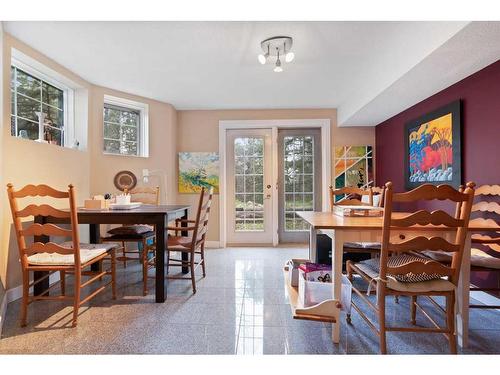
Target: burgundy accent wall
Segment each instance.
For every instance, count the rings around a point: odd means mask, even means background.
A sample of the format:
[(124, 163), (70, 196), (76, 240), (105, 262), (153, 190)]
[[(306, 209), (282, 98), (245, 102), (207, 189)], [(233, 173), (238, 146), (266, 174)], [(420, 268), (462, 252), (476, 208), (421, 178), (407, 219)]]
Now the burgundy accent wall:
[(458, 99), (462, 99), (462, 124), (463, 128), (462, 139), (462, 182), (473, 181), (478, 185), (487, 184), (500, 184), (500, 60), (476, 73), (432, 96), (376, 126), (376, 185), (381, 185), (388, 181), (393, 181), (395, 191), (404, 191), (404, 141), (403, 136), (405, 123), (451, 102)]
[[(405, 123), (451, 102), (458, 99), (462, 99), (462, 182), (474, 181), (477, 185), (490, 184), (500, 184), (500, 60), (417, 104), (376, 126), (376, 184), (380, 185), (392, 180), (395, 192), (405, 190), (404, 175), (404, 141), (403, 137)], [(497, 275), (480, 272), (471, 275), (472, 282), (483, 287), (496, 287), (500, 285), (500, 280)], [(451, 206), (437, 203), (420, 206), (426, 209), (441, 209), (452, 210)]]

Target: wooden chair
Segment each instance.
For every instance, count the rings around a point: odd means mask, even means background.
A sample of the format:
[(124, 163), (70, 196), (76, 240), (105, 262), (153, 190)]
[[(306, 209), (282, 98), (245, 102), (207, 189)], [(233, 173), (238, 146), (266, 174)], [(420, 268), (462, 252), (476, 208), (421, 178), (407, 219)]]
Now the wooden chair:
[[(100, 238), (102, 243), (121, 243), (122, 256), (116, 258), (119, 261), (123, 261), (125, 269), (127, 265), (127, 260), (135, 260), (139, 259), (142, 265), (143, 270), (143, 295), (147, 295), (148, 291), (148, 270), (149, 266), (148, 257), (149, 253), (155, 249), (155, 240), (156, 234), (154, 226), (137, 224), (138, 225), (125, 225), (108, 231), (108, 236)], [(155, 205), (159, 205), (160, 195), (159, 186), (153, 188), (149, 187), (139, 187), (129, 191), (125, 189), (124, 194), (131, 194), (131, 202), (140, 202), (144, 204)], [(126, 243), (136, 243), (139, 250), (127, 250)], [(130, 257), (126, 254), (136, 254), (136, 257)]]
[[(473, 247), (471, 250), (471, 272), (493, 272), (497, 274), (497, 283), (500, 278), (500, 185), (485, 185), (478, 187), (475, 193), (476, 197), (479, 197), (479, 201), (472, 206), (472, 213), (479, 216), (486, 216), (489, 218), (481, 217), (474, 218), (470, 221), (486, 223), (499, 229), (491, 238), (491, 234), (473, 234), (471, 240)], [(487, 288), (471, 286), (470, 291), (500, 291), (500, 284), (495, 288)], [(477, 308), (500, 309), (500, 305), (483, 305), (471, 304), (470, 308)], [(488, 201), (485, 197), (496, 199), (496, 201), (492, 200)], [(485, 251), (477, 247), (484, 247), (488, 252)]]
[[(474, 194), (474, 184), (469, 182), (464, 192), (458, 191), (448, 185), (435, 186), (430, 184), (424, 184), (411, 191), (402, 193), (393, 193), (392, 183), (388, 182), (386, 186), (382, 235), (382, 247), (379, 259), (372, 259), (355, 264), (349, 261), (347, 262), (348, 277), (352, 280), (354, 272), (359, 275), (370, 285), (375, 284), (377, 298), (376, 303), (371, 302), (364, 293), (353, 286), (352, 290), (373, 310), (377, 313), (379, 328), (365, 315), (357, 304), (353, 302), (352, 306), (379, 337), (381, 353), (386, 354), (386, 332), (398, 331), (407, 332), (442, 333), (448, 338), (451, 353), (456, 353), (455, 316), (455, 291), (458, 285), (460, 269)], [(385, 317), (385, 299), (387, 295), (405, 295), (411, 297), (411, 327), (387, 327)], [(424, 200), (448, 200), (456, 203), (456, 211), (454, 217), (441, 210), (431, 212), (420, 210), (405, 216), (393, 214), (392, 208), (393, 202), (417, 202)], [(418, 303), (417, 296), (443, 296), (446, 300), (446, 308), (442, 308), (432, 299), (430, 300), (446, 314), (446, 327), (440, 327)], [(403, 229), (417, 225), (426, 225), (426, 230), (441, 226), (447, 227), (454, 235), (454, 239), (451, 243), (436, 231), (436, 235), (430, 238), (419, 236), (406, 240), (397, 233)], [(446, 251), (453, 254), (451, 264), (444, 264), (422, 256), (421, 252), (429, 249)], [(416, 311), (418, 307), (435, 327), (416, 327)], [(350, 313), (346, 318), (350, 323)]]
[[(204, 278), (206, 276), (205, 267), (205, 258), (204, 254), (206, 237), (208, 229), (208, 222), (213, 194), (213, 188), (207, 189), (202, 187), (196, 217), (194, 220), (187, 220), (177, 219), (175, 222), (175, 227), (167, 227), (167, 231), (173, 231), (175, 235), (168, 235), (167, 239), (168, 243), (167, 266), (167, 273), (170, 266), (183, 267), (189, 267), (190, 277), (178, 276), (167, 276), (168, 279), (191, 279), (193, 292), (196, 293), (196, 288), (195, 271), (201, 265)], [(170, 257), (172, 252), (188, 253), (188, 260), (183, 260)], [(192, 236), (185, 237), (179, 236), (179, 232), (190, 231)], [(195, 256), (200, 255), (200, 260), (196, 263)], [(188, 226), (180, 226), (183, 224)]]
[[(112, 291), (112, 298), (116, 299), (115, 268), (115, 247), (110, 244), (83, 244), (79, 242), (78, 222), (75, 193), (73, 185), (69, 185), (68, 191), (58, 191), (46, 185), (28, 185), (15, 192), (12, 184), (8, 184), (7, 189), (18, 246), (23, 278), (23, 292), (21, 314), (21, 326), (27, 326), (27, 308), (30, 303), (36, 300), (73, 300), (73, 312), (72, 325), (76, 327), (79, 307), (102, 291), (111, 283)], [(48, 296), (48, 291), (54, 287), (56, 283), (39, 295), (29, 295), (29, 289), (48, 277), (55, 272), (60, 272), (61, 296)], [(20, 210), (18, 204), (18, 199), (29, 197), (48, 197), (69, 201), (69, 211), (57, 209), (47, 204), (31, 204)], [(71, 223), (71, 229), (66, 229), (50, 223), (41, 224), (37, 223), (23, 226), (22, 219), (31, 217), (34, 219), (38, 217), (51, 217), (57, 219), (69, 219)], [(111, 275), (111, 281), (101, 286), (81, 300), (81, 289), (97, 281), (101, 280), (104, 275)], [(98, 271), (83, 270), (93, 264), (105, 260), (111, 260), (110, 270)], [(65, 280), (66, 274), (74, 274), (74, 296), (66, 296), (66, 285)], [(39, 241), (48, 236), (72, 238), (69, 241), (57, 244), (53, 242), (43, 243)], [(30, 283), (30, 272), (46, 271), (47, 275)], [(27, 237), (34, 237), (33, 243), (29, 244)], [(82, 282), (82, 276), (90, 276), (88, 280)]]
[[(335, 189), (331, 186), (329, 187), (330, 195), (330, 208), (332, 212), (335, 206), (349, 205), (372, 206), (374, 201), (373, 186), (367, 189), (363, 189), (355, 187), (347, 187)], [(379, 253), (382, 246), (378, 243), (360, 242), (345, 242), (343, 250), (344, 253), (353, 253), (375, 255)], [(383, 195), (385, 188), (377, 188), (377, 193)], [(380, 202), (381, 198), (377, 200)]]
[[(470, 261), (471, 265), (471, 271), (479, 273), (496, 273), (499, 280), (500, 278), (500, 185), (485, 185), (478, 187), (475, 191), (476, 203), (472, 206), (470, 223), (476, 222), (484, 226), (490, 226), (499, 230), (492, 236), (491, 232), (484, 234), (473, 234), (471, 240), (472, 244)], [(429, 251), (424, 253), (432, 259), (444, 262), (451, 262), (451, 256), (447, 253), (439, 251)], [(488, 288), (471, 285), (470, 291), (489, 291), (496, 292), (500, 291), (500, 286)], [(484, 305), (470, 304), (470, 308), (499, 309), (500, 305)]]

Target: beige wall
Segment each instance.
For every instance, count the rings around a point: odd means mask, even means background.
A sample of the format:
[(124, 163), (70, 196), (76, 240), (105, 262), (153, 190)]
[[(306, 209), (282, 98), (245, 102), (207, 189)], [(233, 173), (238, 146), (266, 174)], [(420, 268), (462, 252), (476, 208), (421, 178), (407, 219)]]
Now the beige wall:
[[(220, 120), (258, 120), (281, 119), (330, 119), (331, 125), (331, 142), (333, 159), (333, 145), (375, 145), (375, 133), (374, 128), (363, 127), (351, 128), (338, 128), (337, 123), (337, 113), (335, 109), (284, 109), (282, 110), (220, 110), (200, 111), (196, 110), (184, 111), (178, 111), (177, 152), (219, 152), (218, 129)], [(219, 197), (216, 196), (209, 230), (208, 239), (214, 241), (219, 241)], [(197, 195), (183, 194), (178, 194), (178, 202), (195, 205)]]
[[(31, 183), (45, 183), (60, 189), (65, 189), (70, 182), (76, 187), (79, 204), (92, 195), (107, 192), (115, 192), (113, 177), (119, 170), (131, 170), (140, 180), (143, 168), (154, 170), (175, 171), (177, 115), (175, 108), (169, 104), (143, 98), (92, 85), (40, 53), (7, 34), (4, 34), (3, 57), (3, 102), (4, 108), (10, 109), (10, 72), (11, 48), (13, 47), (61, 74), (88, 90), (89, 99), (88, 108), (88, 135), (87, 150), (82, 151), (10, 137), (10, 110), (4, 111), (2, 118), (3, 127), (0, 140), (1, 141), (0, 160), (4, 162), (0, 173), (3, 179), (0, 191), (0, 280), (7, 290), (21, 284), (20, 270), (17, 245), (12, 228), (12, 221), (4, 183), (11, 182), (16, 188)], [(150, 137), (149, 158), (114, 156), (102, 154), (103, 100), (106, 94), (149, 104), (149, 131)], [(149, 184), (153, 186), (160, 184), (164, 193), (164, 186), (167, 185), (167, 202), (174, 203), (176, 198), (175, 174), (167, 173), (167, 177), (160, 182), (158, 177), (152, 176)], [(83, 240), (88, 239), (87, 229), (83, 226), (81, 236)]]
[[(91, 111), (89, 135), (90, 159), (91, 170), (90, 175), (90, 194), (102, 194), (106, 192), (116, 192), (113, 181), (115, 174), (123, 170), (129, 170), (137, 176), (139, 184), (143, 185), (142, 179), (142, 169), (163, 170), (166, 175), (166, 183), (165, 176), (151, 176), (147, 185), (161, 187), (162, 202), (175, 203), (176, 197), (175, 174), (170, 172), (175, 170), (176, 145), (177, 115), (175, 108), (169, 104), (130, 95), (100, 87), (94, 86), (90, 95), (90, 102)], [(103, 150), (103, 111), (104, 95), (115, 96), (148, 104), (149, 108), (149, 158), (112, 155), (104, 155)], [(165, 184), (167, 187), (165, 201)]]
[[(4, 125), (2, 130), (3, 140), (2, 150), (3, 160), (3, 183), (13, 183), (15, 187), (21, 187), (29, 183), (45, 183), (59, 189), (67, 189), (67, 185), (71, 183), (76, 187), (79, 203), (89, 195), (89, 182), (90, 174), (89, 155), (88, 151), (80, 151), (48, 144), (39, 143), (10, 136), (10, 111), (5, 109), (2, 120)], [(17, 286), (21, 283), (17, 244), (12, 232), (12, 221), (4, 184), (0, 188), (1, 213), (3, 220), (3, 224), (1, 228), (0, 257), (0, 277), (7, 289)], [(74, 74), (43, 55), (7, 34), (4, 34), (3, 57), (3, 108), (10, 108), (10, 71), (11, 47), (14, 47), (52, 69), (62, 74), (82, 87), (90, 88), (89, 84)]]

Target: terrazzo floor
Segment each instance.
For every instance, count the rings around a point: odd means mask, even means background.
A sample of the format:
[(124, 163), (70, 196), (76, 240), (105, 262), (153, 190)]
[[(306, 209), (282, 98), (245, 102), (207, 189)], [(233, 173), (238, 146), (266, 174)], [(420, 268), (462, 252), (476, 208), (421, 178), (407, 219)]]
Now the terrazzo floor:
[[(175, 280), (168, 283), (168, 298), (165, 304), (154, 304), (154, 280), (150, 279), (150, 295), (142, 297), (141, 269), (137, 262), (131, 262), (125, 270), (122, 265), (118, 269), (118, 300), (111, 300), (109, 291), (104, 293), (81, 308), (78, 326), (73, 329), (70, 324), (72, 308), (65, 303), (42, 301), (29, 305), (29, 325), (23, 329), (18, 325), (20, 301), (9, 303), (0, 343), (0, 354), (240, 354), (249, 355), (274, 354), (378, 354), (378, 343), (376, 337), (355, 311), (352, 315), (352, 325), (347, 325), (342, 316), (341, 341), (338, 345), (331, 343), (331, 325), (324, 323), (292, 320), (283, 281), (282, 267), (287, 259), (306, 257), (306, 248), (283, 247), (278, 248), (242, 248), (208, 249), (207, 254), (207, 277), (198, 279), (198, 292), (193, 296), (189, 280)], [(460, 353), (473, 354), (500, 353), (500, 311), (473, 309), (470, 318), (470, 344)], [(388, 333), (388, 352), (394, 354), (448, 354), (447, 340), (441, 334)], [(409, 318), (408, 298), (401, 297), (399, 304), (387, 300), (387, 318), (389, 323), (407, 323)], [(424, 317), (418, 314), (417, 325), (428, 325)], [(433, 306), (423, 303), (437, 318), (439, 313)]]

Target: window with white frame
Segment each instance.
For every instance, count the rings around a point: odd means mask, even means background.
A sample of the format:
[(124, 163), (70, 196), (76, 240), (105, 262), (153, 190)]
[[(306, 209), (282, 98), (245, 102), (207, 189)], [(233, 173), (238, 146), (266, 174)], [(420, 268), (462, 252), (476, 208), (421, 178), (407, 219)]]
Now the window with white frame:
[(104, 153), (119, 155), (148, 157), (148, 105), (132, 101), (125, 99), (108, 96), (106, 95), (104, 99), (103, 118), (103, 134), (104, 140), (103, 149)]
[(49, 79), (48, 77), (44, 77), (36, 71), (22, 64), (13, 62), (11, 66), (11, 135), (18, 137), (64, 146), (67, 139), (65, 132), (67, 127), (68, 115), (68, 106), (67, 102), (70, 89)]

